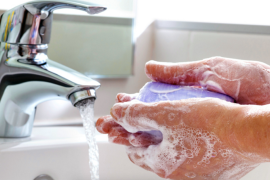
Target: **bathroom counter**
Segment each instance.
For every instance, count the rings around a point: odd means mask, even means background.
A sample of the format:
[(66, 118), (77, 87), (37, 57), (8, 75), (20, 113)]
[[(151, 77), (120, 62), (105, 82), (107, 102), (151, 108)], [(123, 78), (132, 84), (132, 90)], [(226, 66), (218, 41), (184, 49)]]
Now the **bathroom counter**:
[[(0, 152), (23, 151), (37, 149), (42, 149), (66, 146), (71, 146), (77, 144), (86, 144), (86, 141), (83, 129), (82, 127), (34, 127), (32, 133), (33, 134), (29, 137), (23, 138), (0, 138)], [(97, 139), (101, 138), (105, 141), (107, 141), (107, 137), (103, 135), (98, 135)]]
[[(76, 179), (83, 180), (90, 180), (88, 157), (88, 147), (84, 133), (83, 127), (34, 127), (31, 137), (25, 138), (0, 138), (0, 179), (17, 180), (26, 179), (32, 180), (36, 177), (42, 174), (47, 174), (56, 180), (72, 180)], [(109, 144), (107, 135), (97, 134), (96, 139), (98, 144), (100, 156), (100, 180), (135, 180), (139, 179), (156, 180), (162, 179), (153, 174), (144, 170), (131, 163), (126, 155), (124, 146), (121, 146), (110, 143)]]
[[(42, 174), (47, 174), (56, 180), (72, 180), (76, 179), (83, 180), (89, 180), (90, 178), (88, 160), (88, 147), (84, 133), (83, 127), (34, 127), (31, 137), (25, 138), (0, 138), (0, 179), (17, 180), (26, 179), (32, 180), (36, 177)], [(125, 147), (120, 145), (109, 143), (107, 135), (97, 134), (96, 138), (98, 144), (100, 156), (100, 180), (136, 180), (140, 179), (155, 180), (163, 180), (158, 176), (139, 167), (130, 162), (125, 152)], [(261, 165), (240, 180), (250, 180), (259, 179), (263, 180), (270, 179), (270, 174), (268, 170), (270, 166), (268, 162)]]

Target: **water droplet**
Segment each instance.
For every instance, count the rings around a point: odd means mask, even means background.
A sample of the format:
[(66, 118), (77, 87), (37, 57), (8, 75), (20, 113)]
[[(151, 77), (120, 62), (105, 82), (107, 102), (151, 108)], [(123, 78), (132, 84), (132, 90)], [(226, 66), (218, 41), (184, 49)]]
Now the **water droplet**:
[(195, 178), (196, 176), (197, 175), (193, 172), (188, 172), (184, 175), (187, 176), (189, 178)]

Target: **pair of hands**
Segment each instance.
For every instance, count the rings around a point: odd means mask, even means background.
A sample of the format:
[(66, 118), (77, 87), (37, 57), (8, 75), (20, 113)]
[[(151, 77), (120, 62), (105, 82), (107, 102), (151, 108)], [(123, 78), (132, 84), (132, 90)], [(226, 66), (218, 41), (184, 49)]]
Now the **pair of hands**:
[(115, 104), (111, 110), (111, 115), (99, 118), (96, 124), (97, 130), (102, 133), (108, 134), (111, 142), (127, 146), (127, 154), (132, 162), (165, 178), (174, 179), (239, 179), (262, 162), (268, 161), (270, 157), (268, 141), (269, 129), (268, 121), (270, 114), (267, 106), (270, 102), (270, 66), (259, 62), (243, 61), (217, 57), (189, 63), (160, 63), (151, 61), (146, 64), (146, 74), (151, 80), (170, 84), (189, 85), (196, 85), (205, 87), (209, 90), (226, 94), (234, 98), (238, 104), (230, 103), (215, 98), (191, 99), (177, 101), (153, 103), (145, 103), (135, 100), (136, 94), (131, 95), (122, 93), (117, 95)]

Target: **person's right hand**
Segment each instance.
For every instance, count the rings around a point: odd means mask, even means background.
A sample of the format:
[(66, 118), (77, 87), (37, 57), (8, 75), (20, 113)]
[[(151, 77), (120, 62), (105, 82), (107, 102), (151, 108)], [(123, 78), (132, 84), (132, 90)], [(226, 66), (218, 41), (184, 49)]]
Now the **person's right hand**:
[(270, 103), (270, 66), (261, 62), (238, 60), (220, 57), (214, 57), (199, 61), (180, 63), (165, 63), (153, 61), (149, 61), (146, 65), (146, 75), (151, 79), (158, 82), (181, 85), (199, 85), (205, 87), (209, 90), (229, 95), (236, 100), (237, 103), (242, 104), (249, 104), (264, 105)]

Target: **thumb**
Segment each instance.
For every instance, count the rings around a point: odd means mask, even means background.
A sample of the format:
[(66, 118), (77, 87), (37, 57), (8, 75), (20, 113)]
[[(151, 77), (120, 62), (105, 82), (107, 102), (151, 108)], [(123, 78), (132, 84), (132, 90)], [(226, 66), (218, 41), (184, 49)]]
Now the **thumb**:
[(145, 70), (146, 74), (151, 80), (170, 84), (174, 84), (178, 85), (182, 84), (191, 85), (200, 85), (199, 83), (202, 79), (202, 74), (203, 72), (208, 70), (209, 68), (207, 65), (207, 61), (204, 60), (200, 61), (184, 63), (183, 62), (179, 63), (169, 63), (159, 62), (151, 60), (151, 61), (147, 62), (145, 66)]

